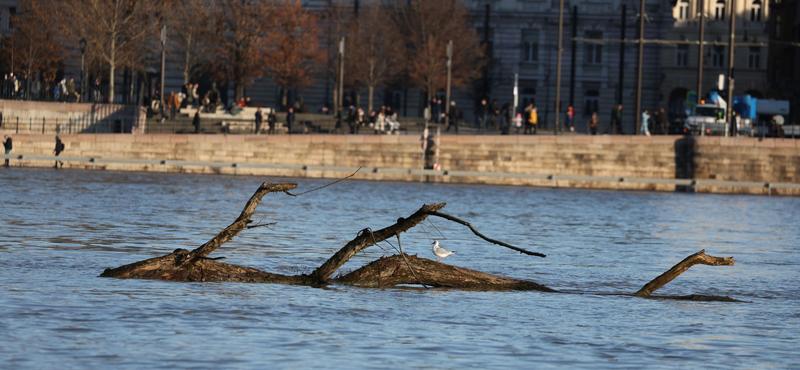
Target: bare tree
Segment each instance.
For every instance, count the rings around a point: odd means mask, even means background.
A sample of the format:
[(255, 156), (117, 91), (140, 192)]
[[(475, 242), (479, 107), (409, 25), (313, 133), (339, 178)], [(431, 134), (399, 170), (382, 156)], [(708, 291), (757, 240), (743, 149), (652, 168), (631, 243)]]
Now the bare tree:
[(216, 46), (212, 64), (218, 76), (234, 83), (235, 96), (237, 100), (243, 97), (245, 88), (264, 75), (265, 71), (263, 58), (266, 50), (264, 39), (266, 31), (271, 21), (272, 13), (272, 5), (267, 1), (245, 0), (216, 0), (212, 16), (217, 22), (215, 31), (216, 38), (212, 41)]
[(375, 88), (384, 84), (396, 76), (402, 69), (406, 57), (403, 38), (397, 27), (386, 21), (388, 15), (393, 10), (388, 7), (377, 4), (372, 4), (365, 7), (360, 14), (351, 20), (348, 31), (348, 49), (345, 55), (346, 84), (354, 88), (366, 87), (368, 91), (368, 112), (373, 109), (374, 92)]
[(395, 24), (405, 35), (405, 42), (409, 49), (409, 80), (427, 92), (429, 102), (437, 90), (445, 88), (446, 82), (446, 46), (449, 40), (453, 41), (452, 83), (454, 87), (464, 86), (479, 76), (484, 62), (484, 53), (475, 30), (470, 24), (468, 10), (460, 0), (411, 0), (396, 7)]
[(156, 0), (64, 0), (59, 2), (61, 6), (59, 10), (62, 14), (57, 18), (61, 20), (61, 28), (76, 45), (79, 39), (85, 39), (87, 44), (87, 54), (90, 59), (107, 66), (109, 90), (107, 99), (109, 103), (115, 102), (115, 77), (117, 69), (128, 67), (136, 69), (141, 67), (148, 35), (154, 34)]
[(314, 71), (322, 61), (324, 57), (319, 45), (318, 20), (315, 15), (303, 8), (301, 1), (297, 0), (281, 0), (275, 4), (271, 18), (270, 28), (266, 33), (265, 41), (266, 49), (264, 55), (266, 73), (283, 89), (282, 104), (287, 105), (287, 90), (301, 88), (310, 84)]
[(58, 30), (54, 22), (53, 1), (49, 0), (23, 0), (18, 3), (19, 12), (14, 16), (13, 20), (15, 27), (10, 39), (3, 40), (13, 46), (19, 63), (14, 65), (15, 72), (24, 76), (28, 83), (25, 91), (30, 94), (30, 84), (35, 72), (39, 72), (41, 76), (49, 76), (55, 73), (59, 63), (63, 60), (64, 50), (58, 38)]
[[(340, 107), (338, 88), (339, 72), (340, 74), (339, 48), (341, 37), (348, 37), (348, 27), (352, 22), (355, 15), (353, 8), (340, 2), (331, 1), (323, 12), (320, 13), (320, 25), (325, 28), (323, 38), (325, 43), (323, 55), (325, 59), (325, 65), (323, 71), (327, 72), (327, 78), (330, 83), (330, 76), (334, 76), (333, 81), (337, 82), (333, 86), (333, 97), (332, 102), (334, 107)], [(350, 78), (354, 75), (345, 69), (345, 80), (343, 83), (345, 89), (358, 88), (357, 82)], [(345, 49), (349, 49), (349, 42)]]
[(166, 22), (170, 29), (169, 33), (173, 35), (183, 54), (183, 78), (184, 84), (190, 82), (197, 70), (197, 66), (208, 62), (212, 47), (211, 39), (213, 38), (215, 26), (212, 22), (212, 8), (213, 2), (208, 0), (173, 0), (169, 7), (169, 11), (165, 12)]

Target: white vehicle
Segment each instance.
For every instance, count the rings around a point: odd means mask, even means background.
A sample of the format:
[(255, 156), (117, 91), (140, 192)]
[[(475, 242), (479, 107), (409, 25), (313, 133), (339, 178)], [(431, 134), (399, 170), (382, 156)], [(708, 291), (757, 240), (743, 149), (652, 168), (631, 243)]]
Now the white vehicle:
[[(728, 125), (725, 119), (725, 107), (709, 104), (703, 104), (695, 107), (694, 113), (686, 118), (684, 125), (685, 132), (695, 135), (726, 135), (728, 131)], [(752, 121), (748, 118), (737, 118), (736, 119), (737, 132), (741, 135), (752, 135)]]
[(706, 104), (695, 106), (694, 113), (686, 118), (684, 125), (685, 132), (695, 135), (724, 135), (726, 131), (725, 113), (725, 109), (716, 105)]

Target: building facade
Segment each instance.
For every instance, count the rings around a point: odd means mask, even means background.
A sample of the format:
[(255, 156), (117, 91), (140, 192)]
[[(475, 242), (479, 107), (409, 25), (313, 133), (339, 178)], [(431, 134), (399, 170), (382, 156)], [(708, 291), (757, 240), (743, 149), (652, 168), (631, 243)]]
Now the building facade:
[[(769, 37), (768, 20), (770, 16), (770, 9), (767, 3), (761, 0), (737, 0), (735, 9), (730, 9), (731, 2), (712, 0), (678, 0), (672, 11), (672, 21), (665, 29), (665, 39), (681, 41), (673, 45), (665, 45), (661, 47), (661, 72), (665, 78), (658, 89), (671, 116), (678, 117), (685, 114), (687, 106), (694, 104), (697, 96), (706, 97), (708, 92), (723, 87), (723, 92), (728, 88), (719, 82), (726, 79), (729, 63), (729, 53), (728, 46), (730, 17), (734, 17), (735, 26), (734, 71), (734, 95), (749, 94), (758, 98), (766, 98), (768, 90), (767, 70), (770, 60), (768, 51)], [(704, 14), (702, 83), (698, 85), (699, 43), (700, 11)]]
[[(561, 71), (560, 101), (562, 114), (568, 104), (574, 105), (577, 130), (584, 130), (591, 113), (598, 112), (601, 122), (601, 132), (606, 131), (612, 108), (619, 102), (624, 106), (624, 132), (634, 132), (637, 77), (639, 25), (640, 14), (644, 15), (643, 79), (641, 105), (643, 109), (666, 108), (674, 118), (680, 115), (697, 85), (699, 15), (701, 0), (676, 0), (672, 3), (658, 0), (646, 0), (644, 12), (639, 9), (640, 2), (635, 0), (565, 0), (564, 15), (564, 38)], [(467, 121), (472, 122), (474, 109), (481, 98), (486, 97), (500, 105), (513, 102), (515, 80), (518, 84), (519, 106), (535, 101), (544, 127), (552, 127), (556, 114), (556, 78), (559, 0), (463, 0), (471, 13), (473, 25), (489, 51), (490, 61), (483, 78), (469, 87), (454, 91), (454, 99), (464, 111)], [(718, 76), (727, 72), (727, 54), (728, 16), (736, 16), (735, 94), (750, 93), (758, 97), (791, 96), (791, 88), (783, 77), (800, 73), (795, 64), (773, 63), (774, 53), (779, 51), (781, 60), (788, 55), (797, 58), (799, 47), (784, 44), (782, 49), (773, 47), (770, 41), (781, 37), (796, 40), (798, 35), (796, 0), (736, 0), (736, 9), (730, 9), (731, 0), (702, 0), (706, 21), (702, 88), (704, 93), (717, 85)], [(426, 101), (424, 92), (401, 83), (377, 91), (377, 105), (390, 105), (405, 116), (422, 116)], [(335, 77), (330, 68), (321, 68), (312, 86), (296, 92), (310, 112), (324, 105), (331, 106)], [(281, 89), (267, 77), (248, 86), (246, 92), (258, 105), (279, 106)], [(175, 45), (167, 55), (166, 91), (179, 91), (183, 82), (180, 49)], [(352, 10), (374, 0), (303, 0), (304, 7), (321, 14), (334, 6)], [(8, 31), (8, 20), (15, 10), (15, 0), (0, 0), (0, 30)], [(779, 31), (770, 8), (776, 2), (793, 13), (782, 10)], [(73, 60), (65, 62), (66, 74), (80, 76), (80, 63)], [(335, 37), (323, 31), (321, 47), (336, 48)], [(160, 62), (155, 56), (145, 72), (152, 77), (157, 76)], [(119, 90), (128, 85), (119, 82)]]

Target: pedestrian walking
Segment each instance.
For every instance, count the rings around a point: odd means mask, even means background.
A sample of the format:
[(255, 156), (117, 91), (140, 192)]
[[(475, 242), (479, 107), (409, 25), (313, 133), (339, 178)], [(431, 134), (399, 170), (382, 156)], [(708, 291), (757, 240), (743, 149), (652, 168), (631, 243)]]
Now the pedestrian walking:
[(260, 107), (256, 110), (255, 117), (255, 134), (259, 134), (260, 133), (263, 121), (263, 113)]
[(478, 110), (478, 128), (481, 130), (488, 128), (489, 112), (489, 107), (487, 99), (483, 98), (480, 103)]
[(197, 133), (201, 132), (200, 131), (200, 126), (201, 122), (200, 118), (199, 109), (195, 111), (195, 112), (192, 123), (194, 128), (194, 132)]
[(286, 117), (287, 129), (287, 134), (291, 134), (293, 125), (295, 120), (295, 108), (292, 106), (290, 106), (287, 111)]
[(649, 127), (650, 114), (647, 110), (643, 110), (641, 114), (641, 133), (646, 136), (650, 136)]
[(459, 111), (456, 106), (456, 102), (451, 100), (450, 104), (450, 108), (448, 112), (449, 117), (448, 124), (445, 131), (449, 132), (450, 128), (453, 127), (456, 134), (458, 134), (458, 128), (459, 120), (460, 116)]
[(4, 138), (3, 147), (4, 145), (4, 167), (9, 167), (9, 158), (11, 154), (13, 147), (13, 142), (11, 137), (7, 135)]
[(271, 134), (275, 134), (277, 119), (274, 109), (271, 109), (268, 115), (268, 120), (267, 118), (268, 126), (268, 134), (273, 135)]
[(54, 153), (56, 158), (55, 161), (54, 168), (58, 168), (63, 167), (63, 161), (59, 161), (60, 154), (65, 150), (65, 146), (64, 144), (58, 135), (55, 138), (55, 142)]
[(623, 134), (622, 125), (622, 118), (623, 104), (617, 104), (612, 108), (611, 117), (611, 123), (609, 128), (610, 134)]
[(572, 104), (569, 104), (566, 111), (566, 122), (567, 128), (571, 131), (569, 132), (574, 132), (574, 119), (575, 113), (574, 108)]
[(598, 131), (599, 122), (599, 118), (598, 117), (597, 112), (593, 112), (590, 117), (590, 119), (588, 123), (589, 133), (592, 135), (596, 135)]
[(534, 103), (529, 104), (530, 109), (528, 112), (528, 120), (527, 124), (525, 128), (525, 134), (530, 134), (531, 132), (535, 135), (537, 133), (538, 119), (538, 112), (537, 108)]

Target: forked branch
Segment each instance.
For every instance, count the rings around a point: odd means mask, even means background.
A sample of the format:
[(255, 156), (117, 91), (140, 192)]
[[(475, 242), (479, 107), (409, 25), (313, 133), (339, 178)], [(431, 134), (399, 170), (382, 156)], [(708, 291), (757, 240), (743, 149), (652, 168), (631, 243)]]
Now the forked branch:
[(242, 211), (235, 221), (216, 235), (210, 240), (199, 247), (190, 252), (182, 264), (192, 263), (203, 257), (207, 256), (226, 242), (230, 240), (246, 228), (251, 221), (251, 217), (255, 212), (263, 197), (267, 194), (273, 192), (286, 192), (297, 187), (295, 183), (278, 183), (276, 184), (264, 182), (251, 197), (245, 205)]

